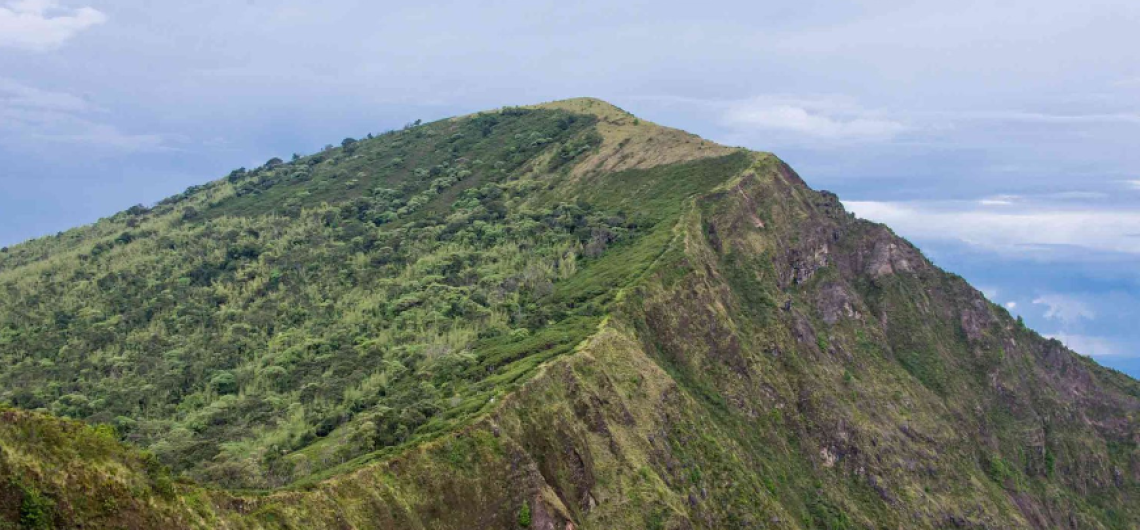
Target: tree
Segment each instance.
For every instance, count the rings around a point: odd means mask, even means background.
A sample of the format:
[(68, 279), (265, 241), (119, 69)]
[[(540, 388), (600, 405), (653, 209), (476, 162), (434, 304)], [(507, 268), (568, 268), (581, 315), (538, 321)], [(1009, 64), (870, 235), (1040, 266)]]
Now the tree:
[(237, 382), (233, 374), (227, 371), (221, 371), (214, 375), (210, 381), (210, 387), (219, 394), (231, 394), (237, 392), (238, 388)]
[(181, 218), (184, 221), (188, 221), (196, 219), (200, 215), (197, 209), (191, 206), (187, 206), (183, 211)]

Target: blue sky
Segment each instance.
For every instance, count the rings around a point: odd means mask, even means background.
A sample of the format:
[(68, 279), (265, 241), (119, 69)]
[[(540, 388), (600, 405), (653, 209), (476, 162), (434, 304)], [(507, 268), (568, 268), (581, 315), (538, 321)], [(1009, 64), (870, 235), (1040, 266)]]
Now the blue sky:
[(89, 222), (137, 203), (149, 203), (242, 166), (408, 123), (502, 106), (581, 96), (598, 96), (653, 121), (684, 128), (719, 142), (775, 152), (789, 162), (815, 187), (836, 191), (859, 216), (886, 222), (920, 246), (941, 266), (962, 275), (1035, 328), (1109, 365), (1140, 377), (1140, 190), (1140, 4), (1125, 1), (795, 2), (519, 2), (304, 2), (274, 1), (166, 3), (114, 0), (0, 0), (0, 246)]

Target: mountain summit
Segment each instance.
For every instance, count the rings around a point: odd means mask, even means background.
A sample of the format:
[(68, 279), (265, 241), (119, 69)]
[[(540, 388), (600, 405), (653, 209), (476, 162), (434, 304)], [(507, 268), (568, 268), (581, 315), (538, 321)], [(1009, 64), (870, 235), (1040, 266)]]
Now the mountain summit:
[(0, 526), (113, 528), (654, 528), (1135, 528), (1140, 522), (1140, 384), (1038, 335), (958, 277), (941, 270), (885, 226), (853, 218), (831, 192), (816, 192), (774, 155), (717, 145), (685, 132), (649, 123), (600, 100), (584, 98), (473, 114), (342, 141), (313, 155), (271, 160), (163, 200), (0, 252), (0, 402)]

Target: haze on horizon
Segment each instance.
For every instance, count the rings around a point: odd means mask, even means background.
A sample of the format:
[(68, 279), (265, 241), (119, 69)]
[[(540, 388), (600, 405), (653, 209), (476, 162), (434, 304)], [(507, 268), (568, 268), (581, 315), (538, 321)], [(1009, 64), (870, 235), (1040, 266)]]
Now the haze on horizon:
[(54, 233), (225, 175), (232, 168), (262, 164), (269, 157), (312, 152), (339, 139), (478, 110), (579, 96), (597, 96), (653, 121), (685, 129), (722, 143), (775, 152), (795, 167), (812, 187), (835, 190), (858, 215), (884, 222), (922, 247), (935, 262), (967, 279), (1039, 330), (1106, 364), (1140, 377), (1140, 195), (1140, 152), (1134, 148), (1140, 127), (1139, 5), (1125, 1), (963, 2), (949, 4), (878, 1), (855, 5), (718, 2), (699, 6), (677, 2), (505, 2), (476, 6), (455, 2), (382, 5), (340, 1), (155, 4), (117, 0), (0, 0), (0, 185), (0, 246)]

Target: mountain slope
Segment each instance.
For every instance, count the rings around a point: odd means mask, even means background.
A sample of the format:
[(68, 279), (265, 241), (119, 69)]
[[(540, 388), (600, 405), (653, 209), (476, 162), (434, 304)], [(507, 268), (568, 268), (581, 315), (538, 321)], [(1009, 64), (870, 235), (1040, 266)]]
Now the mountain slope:
[[(1, 397), (16, 406), (114, 424), (122, 438), (155, 452), (157, 460), (116, 444), (103, 432), (17, 409), (1, 413), (0, 517), (21, 524), (205, 527), (534, 528), (925, 528), (1132, 528), (1140, 518), (1139, 385), (1027, 330), (959, 278), (941, 271), (883, 226), (854, 219), (827, 192), (815, 192), (774, 156), (721, 147), (635, 118), (601, 101), (581, 99), (469, 116), (408, 128), (286, 163), (277, 161), (81, 229), (14, 247), (0, 257)], [(228, 492), (210, 487), (280, 488), (260, 493)]]

